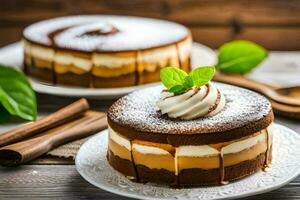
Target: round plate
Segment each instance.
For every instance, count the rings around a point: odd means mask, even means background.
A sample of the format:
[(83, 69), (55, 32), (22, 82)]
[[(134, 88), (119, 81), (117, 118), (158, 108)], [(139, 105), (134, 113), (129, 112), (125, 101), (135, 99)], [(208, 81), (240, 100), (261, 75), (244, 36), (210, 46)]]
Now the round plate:
[[(30, 81), (34, 90), (37, 92), (47, 94), (62, 96), (77, 97), (82, 97), (98, 99), (107, 99), (120, 97), (137, 89), (155, 85), (160, 83), (154, 83), (137, 86), (116, 88), (90, 88), (74, 87), (58, 85), (55, 86), (47, 84), (33, 78), (30, 78)], [(214, 51), (208, 47), (198, 43), (194, 43), (192, 51), (192, 66), (215, 65), (217, 60), (216, 55)], [(23, 61), (23, 52), (21, 43), (17, 43), (8, 46), (0, 50), (0, 62), (4, 64), (15, 66), (20, 69), (22, 65)]]
[(76, 158), (76, 168), (83, 178), (92, 184), (104, 190), (124, 196), (133, 198), (154, 200), (159, 199), (219, 199), (238, 198), (267, 192), (281, 187), (289, 182), (300, 174), (300, 150), (298, 147), (300, 143), (300, 136), (295, 132), (281, 125), (274, 124), (273, 160), (272, 165), (265, 173), (261, 171), (238, 181), (235, 181), (223, 186), (203, 187), (188, 189), (173, 189), (166, 186), (160, 186), (152, 184), (146, 184), (136, 183), (129, 180), (124, 176), (113, 169), (109, 164), (106, 158), (107, 144), (108, 141), (107, 130), (103, 131), (90, 139), (81, 146)]

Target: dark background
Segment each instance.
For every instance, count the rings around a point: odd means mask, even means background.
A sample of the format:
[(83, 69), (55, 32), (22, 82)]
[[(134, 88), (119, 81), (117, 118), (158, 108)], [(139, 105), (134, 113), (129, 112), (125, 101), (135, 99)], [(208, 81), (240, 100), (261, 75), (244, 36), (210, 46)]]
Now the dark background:
[(300, 50), (300, 0), (39, 0), (0, 0), (0, 47), (19, 40), (24, 27), (34, 22), (41, 20), (59, 16), (81, 14), (113, 14), (142, 16), (172, 20), (183, 24), (191, 28), (193, 35), (195, 41), (200, 42), (214, 48), (218, 47), (225, 42), (234, 39), (246, 39), (254, 41), (269, 49), (276, 50)]

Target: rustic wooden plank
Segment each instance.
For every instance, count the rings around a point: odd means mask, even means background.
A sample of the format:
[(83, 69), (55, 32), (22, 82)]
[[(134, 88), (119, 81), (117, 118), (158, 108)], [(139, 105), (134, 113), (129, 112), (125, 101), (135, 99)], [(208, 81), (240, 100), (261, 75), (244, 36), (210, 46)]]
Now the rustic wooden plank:
[(23, 27), (19, 26), (16, 26), (12, 27), (0, 27), (1, 36), (0, 39), (0, 47), (4, 46), (9, 44), (20, 40)]
[(199, 42), (203, 44), (213, 48), (217, 48), (222, 44), (231, 40), (232, 40), (233, 36), (233, 32), (231, 28), (229, 27), (192, 27), (191, 29), (194, 41)]
[(268, 49), (277, 50), (300, 50), (300, 26), (298, 27), (293, 28), (283, 27), (245, 27), (238, 33), (232, 38), (235, 39), (245, 39), (250, 40), (256, 42), (261, 45)]
[(230, 1), (226, 0), (213, 0), (207, 1), (187, 0), (183, 0), (178, 3), (176, 8), (172, 8), (168, 18), (173, 20), (192, 25), (203, 24), (227, 24), (236, 20), (246, 25), (266, 25), (264, 24), (278, 25), (293, 24), (299, 26), (300, 18), (300, 5), (298, 0), (287, 1), (273, 0), (259, 1), (261, 0), (234, 0)]
[[(192, 29), (195, 41), (203, 43), (213, 48), (216, 48), (226, 41), (236, 38), (242, 38), (256, 41), (269, 49), (278, 50), (299, 50), (300, 8), (300, 0), (294, 0), (289, 1), (273, 0), (262, 1), (256, 0), (234, 0), (230, 1), (224, 0), (203, 0), (199, 1), (195, 0), (134, 0), (130, 1), (114, 0), (108, 0), (102, 1), (92, 0), (88, 1), (82, 0), (68, 0), (64, 1), (54, 0), (36, 1), (38, 0), (5, 0), (1, 2), (0, 13), (0, 30), (3, 34), (0, 40), (0, 46), (19, 40), (22, 28), (32, 23), (42, 20), (59, 16), (79, 14), (111, 14), (132, 15), (159, 18), (175, 21), (185, 24)], [(264, 37), (267, 33), (268, 37)]]
[[(87, 183), (77, 172), (74, 166), (42, 166), (29, 165), (16, 168), (0, 168), (0, 199), (67, 199), (127, 199), (127, 198), (109, 193), (95, 187)], [(300, 177), (298, 177), (288, 185), (275, 191), (247, 198), (247, 200), (262, 199), (287, 200), (296, 199), (300, 199), (299, 193), (300, 187)]]
[(217, 48), (224, 43), (231, 40), (240, 39), (244, 39), (254, 41), (268, 49), (277, 50), (300, 50), (300, 25), (298, 28), (294, 27), (293, 28), (287, 27), (254, 27), (244, 26), (240, 27), (238, 31), (235, 31), (235, 28), (227, 27), (192, 27), (191, 29), (193, 36), (194, 41), (202, 43), (208, 46), (213, 48)]
[(52, 0), (39, 1), (35, 0), (13, 0), (15, 1), (4, 0), (0, 8), (0, 15), (2, 20), (10, 20), (14, 22), (18, 21), (23, 22), (35, 21), (38, 19), (43, 19), (64, 14), (82, 14), (86, 13), (99, 14), (123, 14), (143, 16), (163, 18), (180, 22), (188, 25), (211, 24), (226, 25), (234, 20), (238, 20), (242, 23), (247, 24), (261, 24), (282, 25), (291, 24), (299, 26), (300, 20), (300, 4), (298, 0), (283, 1), (279, 0), (268, 0), (264, 1), (256, 0), (234, 0), (230, 1), (224, 0), (174, 0), (133, 0), (129, 1), (115, 0), (108, 0), (102, 1), (92, 0), (88, 1), (82, 0), (68, 0), (66, 1)]

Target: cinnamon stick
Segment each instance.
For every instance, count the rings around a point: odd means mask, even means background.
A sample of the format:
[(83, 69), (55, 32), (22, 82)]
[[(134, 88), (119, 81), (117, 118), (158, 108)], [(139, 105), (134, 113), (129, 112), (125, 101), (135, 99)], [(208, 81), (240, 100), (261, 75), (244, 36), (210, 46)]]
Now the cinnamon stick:
[(32, 123), (30, 123), (21, 127), (16, 128), (7, 132), (0, 134), (0, 147), (8, 145), (22, 140), (33, 136), (41, 132), (65, 123), (80, 116), (81, 115), (86, 111), (89, 109), (89, 105), (86, 99), (81, 99), (77, 101), (53, 113), (48, 116), (38, 120)]
[(68, 142), (92, 135), (107, 127), (107, 121), (105, 113), (88, 111), (82, 117), (73, 121), (42, 133), (30, 139), (17, 143), (0, 148), (0, 165), (7, 166), (15, 166), (32, 160), (60, 145)]

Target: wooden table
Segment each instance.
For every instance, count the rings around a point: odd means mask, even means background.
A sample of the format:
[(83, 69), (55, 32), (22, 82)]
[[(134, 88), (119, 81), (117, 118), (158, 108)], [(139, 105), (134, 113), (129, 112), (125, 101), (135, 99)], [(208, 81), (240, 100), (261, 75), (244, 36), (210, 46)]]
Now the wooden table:
[[(85, 181), (77, 172), (74, 165), (74, 161), (70, 160), (54, 159), (50, 159), (44, 157), (29, 164), (14, 168), (0, 168), (0, 199), (85, 199), (127, 199), (127, 198), (106, 192), (93, 186)], [(271, 192), (251, 197), (244, 198), (249, 200), (260, 199), (274, 199), (283, 200), (300, 199), (300, 176), (287, 185), (281, 188)], [(275, 67), (276, 64), (281, 66), (288, 65), (290, 70), (300, 69), (300, 52), (279, 53), (277, 52), (272, 54), (269, 59), (264, 65)], [(64, 105), (66, 105), (76, 100), (73, 98), (65, 98), (38, 94), (38, 98), (39, 112), (51, 112)], [(276, 122), (290, 128), (299, 133), (300, 133), (300, 125), (299, 121), (289, 119), (276, 116)], [(100, 111), (106, 111), (113, 101), (114, 100), (91, 100), (90, 103), (93, 109)], [(262, 67), (252, 75), (256, 76), (261, 75), (266, 68)], [(297, 73), (294, 73), (290, 76), (300, 77), (299, 70)], [(282, 76), (286, 75), (279, 71), (277, 75)]]

